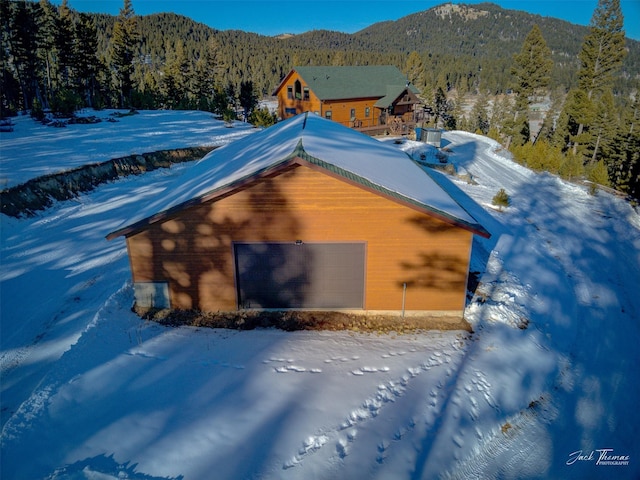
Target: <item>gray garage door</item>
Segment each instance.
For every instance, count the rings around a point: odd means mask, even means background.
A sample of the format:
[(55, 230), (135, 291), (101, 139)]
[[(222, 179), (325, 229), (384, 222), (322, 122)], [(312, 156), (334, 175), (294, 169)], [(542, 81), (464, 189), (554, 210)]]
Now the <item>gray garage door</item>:
[(239, 308), (364, 308), (365, 254), (365, 243), (235, 243), (234, 248), (238, 302)]

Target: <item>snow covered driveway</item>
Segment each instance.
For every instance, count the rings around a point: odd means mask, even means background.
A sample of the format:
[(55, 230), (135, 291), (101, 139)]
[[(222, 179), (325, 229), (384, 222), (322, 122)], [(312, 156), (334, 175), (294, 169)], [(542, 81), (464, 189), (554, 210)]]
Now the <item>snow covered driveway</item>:
[[(512, 198), (512, 205), (505, 214), (491, 214), (502, 223), (502, 228), (483, 248), (491, 253), (481, 289), (488, 295), (484, 304), (473, 303), (467, 310), (467, 318), (474, 318), (480, 329), (491, 330), (500, 322), (514, 323), (524, 316), (529, 326), (517, 340), (524, 344), (537, 344), (532, 371), (540, 371), (546, 357), (555, 357), (556, 367), (539, 387), (540, 399), (535, 399), (512, 437), (497, 444), (504, 444), (504, 451), (495, 453), (502, 461), (493, 466), (485, 448), (481, 459), (471, 456), (463, 465), (468, 466), (476, 460), (477, 471), (508, 476), (519, 468), (505, 461), (518, 451), (520, 459), (539, 464), (546, 459), (550, 463), (544, 475), (556, 478), (633, 478), (638, 475), (638, 464), (605, 467), (588, 460), (568, 464), (571, 453), (581, 451), (588, 457), (591, 452), (611, 448), (616, 455), (627, 456), (640, 451), (633, 411), (639, 397), (637, 366), (640, 362), (637, 340), (640, 336), (640, 312), (637, 294), (640, 290), (640, 223), (638, 215), (627, 204), (606, 194), (590, 195), (582, 188), (565, 183), (548, 174), (535, 174), (505, 159), (498, 151), (498, 145), (487, 140), (477, 142), (478, 136), (456, 132), (446, 134), (454, 159), (470, 172), (479, 185), (457, 184), (478, 202), (487, 205), (499, 188), (505, 188)], [(510, 355), (509, 367), (519, 370), (522, 388), (535, 378), (524, 368), (528, 354), (519, 359)], [(531, 437), (537, 430), (541, 438)]]

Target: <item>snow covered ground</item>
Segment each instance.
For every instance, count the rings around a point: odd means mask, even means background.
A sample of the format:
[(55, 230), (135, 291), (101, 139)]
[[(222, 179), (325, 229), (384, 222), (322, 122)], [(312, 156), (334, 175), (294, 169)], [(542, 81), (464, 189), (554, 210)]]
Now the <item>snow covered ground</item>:
[[(494, 141), (458, 131), (444, 134), (451, 161), (472, 175), (475, 185), (441, 173), (435, 176), (492, 234), (492, 239), (474, 239), (471, 269), (482, 273), (478, 294), (465, 309), (476, 333), (436, 331), (402, 336), (328, 332), (236, 331), (162, 327), (139, 319), (130, 310), (133, 296), (124, 240), (108, 242), (103, 237), (190, 168), (188, 163), (107, 184), (75, 200), (59, 203), (32, 219), (1, 218), (0, 303), (2, 394), (1, 477), (9, 479), (129, 478), (134, 479), (260, 479), (604, 478), (637, 479), (640, 475), (637, 403), (640, 391), (638, 381), (640, 300), (640, 217), (626, 203), (607, 194), (589, 195), (584, 189), (515, 165)], [(117, 144), (126, 120), (79, 127), (76, 142), (70, 129), (49, 129), (34, 142), (32, 127), (21, 119), (13, 133), (1, 133), (2, 177), (16, 183), (54, 168), (88, 163), (132, 153)], [(156, 138), (145, 151), (185, 146), (185, 133), (202, 113), (142, 112), (147, 116), (138, 138)], [(197, 144), (223, 143), (244, 132), (209, 120), (211, 129), (196, 136)], [(503, 214), (491, 207), (491, 197), (504, 187), (513, 201)], [(80, 140), (93, 129), (100, 129), (101, 146), (92, 153)], [(432, 148), (412, 141), (397, 146), (417, 155)], [(185, 128), (170, 128), (168, 115)], [(67, 136), (66, 153), (56, 135)], [(29, 159), (46, 158), (32, 166)]]
[(133, 115), (127, 115), (127, 110), (82, 111), (78, 116), (99, 118), (102, 122), (94, 124), (70, 124), (63, 128), (56, 128), (33, 121), (28, 115), (12, 118), (14, 133), (0, 133), (0, 188), (4, 189), (23, 183), (32, 178), (78, 167), (86, 164), (97, 163), (125, 156), (163, 150), (199, 146), (218, 146), (245, 135), (252, 131), (251, 125), (236, 122), (234, 128), (227, 128), (224, 123), (215, 119), (211, 113), (198, 111), (141, 111)]

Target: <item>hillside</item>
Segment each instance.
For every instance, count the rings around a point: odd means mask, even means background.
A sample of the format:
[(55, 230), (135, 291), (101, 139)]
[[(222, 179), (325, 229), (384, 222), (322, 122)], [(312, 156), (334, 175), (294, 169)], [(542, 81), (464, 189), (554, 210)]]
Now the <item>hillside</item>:
[[(323, 30), (316, 30), (297, 35), (271, 37), (235, 30), (216, 30), (182, 16), (168, 13), (138, 17), (141, 35), (139, 72), (161, 68), (179, 39), (184, 43), (185, 50), (195, 59), (203, 56), (209, 39), (215, 38), (221, 63), (225, 66), (222, 83), (238, 84), (249, 75), (262, 94), (268, 95), (293, 65), (393, 64), (404, 70), (407, 54), (415, 50), (424, 57), (435, 78), (444, 71), (462, 78), (466, 75), (482, 76), (483, 85), (496, 94), (507, 89), (510, 79), (509, 68), (513, 54), (520, 50), (523, 40), (534, 24), (538, 24), (554, 56), (553, 86), (571, 87), (577, 66), (577, 54), (588, 29), (562, 20), (502, 8), (490, 2), (473, 6), (445, 4), (392, 21), (376, 23), (354, 34)], [(627, 39), (628, 54), (616, 88), (620, 91), (630, 91), (632, 86), (628, 79), (637, 78), (640, 73), (640, 42)], [(115, 17), (96, 14), (101, 49), (106, 52)]]
[(355, 34), (355, 37), (384, 50), (395, 49), (403, 51), (426, 51), (441, 54), (470, 55), (479, 57), (508, 56), (519, 51), (522, 43), (535, 23), (539, 26), (548, 45), (557, 55), (574, 57), (578, 53), (582, 40), (588, 29), (562, 20), (531, 14), (521, 11), (504, 9), (494, 4), (485, 3), (471, 6), (460, 4), (445, 4), (407, 16), (396, 21), (375, 24)]

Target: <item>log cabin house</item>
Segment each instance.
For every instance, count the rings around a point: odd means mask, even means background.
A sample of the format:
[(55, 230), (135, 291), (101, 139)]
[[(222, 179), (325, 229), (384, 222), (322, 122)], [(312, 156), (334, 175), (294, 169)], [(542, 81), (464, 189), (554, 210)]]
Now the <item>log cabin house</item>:
[(213, 151), (195, 164), (153, 202), (106, 237), (110, 239), (125, 235), (134, 285), (136, 305), (142, 308), (196, 309), (203, 311), (232, 311), (240, 309), (317, 309), (370, 311), (463, 313), (471, 248), (473, 234), (489, 237), (487, 231), (417, 163), (396, 147), (310, 113), (299, 115)]
[(283, 120), (304, 112), (311, 112), (322, 117), (371, 135), (388, 133), (397, 135), (410, 133), (417, 123), (423, 120), (425, 113), (422, 103), (417, 96), (418, 91), (396, 67), (387, 65), (383, 66), (314, 66), (294, 67), (284, 78), (273, 94), (278, 100), (278, 117)]

